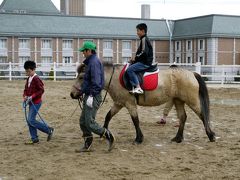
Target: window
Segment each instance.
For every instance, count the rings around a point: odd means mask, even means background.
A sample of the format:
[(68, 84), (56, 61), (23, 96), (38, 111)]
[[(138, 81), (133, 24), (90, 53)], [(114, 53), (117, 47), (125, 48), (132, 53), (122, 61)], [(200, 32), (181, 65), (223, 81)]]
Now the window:
[(63, 40), (63, 49), (72, 49), (73, 48), (73, 44), (72, 46), (73, 42), (72, 40)]
[(51, 64), (52, 63), (53, 63), (52, 57), (47, 56), (43, 56), (42, 58), (41, 56), (41, 65), (43, 66), (47, 66)]
[(186, 50), (188, 51), (192, 50), (192, 41), (191, 40), (187, 40), (186, 45)]
[(105, 62), (112, 63), (112, 57), (104, 57), (103, 60)]
[(204, 50), (205, 46), (204, 48), (204, 41), (205, 40), (202, 39), (198, 40), (198, 50)]
[(84, 42), (88, 41), (93, 42), (93, 40), (91, 39), (85, 39)]
[(29, 50), (30, 46), (30, 40), (28, 39), (19, 39), (19, 48), (28, 48)]
[(106, 62), (108, 62), (112, 61), (113, 53), (113, 44), (112, 40), (104, 40), (103, 43), (103, 56)]
[(30, 57), (28, 56), (21, 56), (23, 57), (19, 57), (19, 64), (23, 66), (26, 61), (30, 60)]
[(63, 63), (66, 65), (71, 65), (72, 63), (72, 61), (73, 57), (68, 57), (70, 56), (66, 57), (63, 57)]
[(122, 64), (126, 64), (130, 61), (131, 57), (123, 57), (122, 60)]
[(176, 41), (175, 44), (175, 50), (177, 51), (181, 51), (181, 42), (180, 41)]
[(103, 44), (103, 49), (112, 49), (112, 41), (104, 41)]
[(198, 61), (201, 62), (201, 65), (205, 65), (205, 61), (203, 56), (199, 56), (199, 57)]
[(187, 56), (186, 62), (187, 60), (186, 64), (187, 63), (191, 64), (192, 62), (192, 57), (191, 56)]
[(125, 49), (130, 50), (132, 49), (131, 45), (131, 41), (122, 41), (122, 49), (125, 50)]
[(0, 56), (0, 63), (7, 63), (7, 57), (3, 56)]
[(6, 49), (7, 47), (7, 39), (0, 39), (0, 49)]
[(41, 48), (46, 49), (51, 49), (52, 47), (52, 43), (50, 39), (42, 39), (41, 44)]
[(181, 59), (180, 56), (176, 56), (175, 61), (177, 63), (181, 63)]
[(122, 63), (125, 64), (129, 61), (132, 56), (132, 48), (131, 41), (122, 41)]

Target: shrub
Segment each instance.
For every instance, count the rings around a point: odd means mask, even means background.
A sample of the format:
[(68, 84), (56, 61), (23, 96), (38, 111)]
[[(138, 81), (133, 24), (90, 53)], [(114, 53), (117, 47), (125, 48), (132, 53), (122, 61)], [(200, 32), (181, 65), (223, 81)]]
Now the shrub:
[[(240, 77), (234, 77), (234, 81), (240, 81)], [(240, 71), (237, 71), (237, 75), (240, 75)]]
[(54, 80), (54, 72), (52, 67), (49, 73), (49, 80)]

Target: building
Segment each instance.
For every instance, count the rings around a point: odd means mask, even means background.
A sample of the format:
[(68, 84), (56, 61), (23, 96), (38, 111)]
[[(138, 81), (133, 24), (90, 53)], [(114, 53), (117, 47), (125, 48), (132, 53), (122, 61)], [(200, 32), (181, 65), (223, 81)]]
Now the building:
[(22, 64), (27, 60), (31, 59), (39, 63), (46, 64), (54, 62), (58, 63), (62, 63), (66, 66), (76, 62), (83, 62), (82, 54), (78, 50), (85, 40), (89, 40), (94, 41), (97, 45), (97, 52), (100, 58), (104, 61), (110, 61), (116, 63), (124, 63), (134, 56), (138, 45), (138, 39), (136, 35), (136, 24), (144, 22), (149, 26), (148, 36), (152, 43), (154, 52), (154, 61), (160, 63), (171, 63), (175, 62), (184, 63), (193, 63), (200, 62), (203, 64), (211, 64), (215, 65), (220, 64), (240, 64), (240, 16), (214, 15), (210, 15), (172, 21), (173, 20), (155, 19), (121, 18), (100, 17), (78, 16), (62, 15), (51, 2), (51, 0), (21, 0), (21, 4), (18, 0), (4, 0), (0, 7), (0, 62), (18, 62)]

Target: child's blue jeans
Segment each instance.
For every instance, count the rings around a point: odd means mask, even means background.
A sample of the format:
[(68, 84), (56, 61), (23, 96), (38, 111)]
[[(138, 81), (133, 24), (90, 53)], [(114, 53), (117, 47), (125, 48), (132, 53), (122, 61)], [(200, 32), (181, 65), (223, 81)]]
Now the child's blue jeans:
[[(47, 134), (49, 133), (49, 129), (48, 125), (42, 122), (36, 120), (37, 112), (40, 108), (42, 103), (41, 102), (38, 104), (34, 104), (34, 106), (31, 102), (29, 105), (28, 121), (27, 121), (28, 123), (30, 135), (32, 140), (34, 140), (38, 139), (37, 130), (39, 130)], [(35, 109), (34, 107), (35, 105)]]
[(127, 68), (126, 72), (130, 80), (130, 82), (132, 86), (133, 87), (137, 87), (135, 86), (139, 85), (139, 81), (137, 75), (138, 72), (143, 71), (150, 67), (150, 66), (144, 64), (140, 62), (136, 62), (138, 63), (135, 63), (131, 65)]

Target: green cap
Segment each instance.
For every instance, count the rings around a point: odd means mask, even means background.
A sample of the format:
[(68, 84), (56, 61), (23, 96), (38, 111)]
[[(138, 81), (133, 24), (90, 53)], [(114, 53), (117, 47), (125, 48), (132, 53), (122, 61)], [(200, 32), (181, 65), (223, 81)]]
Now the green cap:
[(84, 50), (88, 50), (88, 49), (92, 50), (96, 50), (96, 44), (90, 41), (85, 41), (83, 45), (79, 50), (79, 51), (83, 52)]

